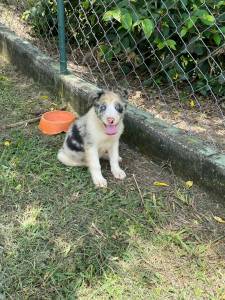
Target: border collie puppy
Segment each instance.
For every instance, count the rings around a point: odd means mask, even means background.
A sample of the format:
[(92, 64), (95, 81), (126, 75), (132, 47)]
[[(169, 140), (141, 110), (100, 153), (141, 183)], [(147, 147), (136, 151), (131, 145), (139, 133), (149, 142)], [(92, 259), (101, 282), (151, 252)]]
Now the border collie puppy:
[(73, 124), (71, 126), (67, 133), (62, 147), (59, 151), (57, 156), (59, 161), (68, 166), (86, 166), (89, 168), (94, 184), (98, 187), (107, 187), (107, 181), (103, 176), (101, 171), (100, 158), (108, 159), (110, 163), (111, 171), (114, 177), (118, 179), (124, 179), (126, 176), (125, 172), (120, 168), (119, 163), (121, 159), (119, 155), (119, 140), (124, 128), (123, 119), (126, 107), (126, 102), (122, 96), (111, 91), (105, 91), (101, 90), (93, 100), (93, 105), (85, 115), (81, 117)]

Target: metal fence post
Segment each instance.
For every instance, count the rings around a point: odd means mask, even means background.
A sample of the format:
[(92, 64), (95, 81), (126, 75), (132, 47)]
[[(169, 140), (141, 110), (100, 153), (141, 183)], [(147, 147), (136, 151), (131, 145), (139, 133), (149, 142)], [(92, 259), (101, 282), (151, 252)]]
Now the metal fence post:
[(58, 32), (59, 44), (60, 62), (60, 73), (62, 74), (66, 74), (68, 73), (67, 66), (66, 47), (65, 36), (65, 18), (64, 13), (65, 15), (64, 4), (64, 0), (57, 0), (57, 7), (58, 25)]

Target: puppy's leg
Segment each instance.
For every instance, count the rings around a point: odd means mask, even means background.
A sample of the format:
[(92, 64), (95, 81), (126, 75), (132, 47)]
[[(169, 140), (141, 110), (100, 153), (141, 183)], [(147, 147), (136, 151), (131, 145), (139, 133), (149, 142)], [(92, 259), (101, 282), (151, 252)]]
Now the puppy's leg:
[(109, 151), (109, 155), (111, 170), (114, 177), (118, 179), (124, 179), (126, 176), (125, 172), (120, 168), (119, 163), (119, 140), (114, 143)]
[[(108, 151), (106, 151), (101, 155), (101, 159), (105, 160), (109, 160), (109, 155)], [(122, 157), (119, 156), (119, 160), (118, 158), (119, 162), (122, 162)]]
[(99, 157), (97, 148), (93, 146), (91, 146), (86, 149), (86, 158), (89, 168), (94, 184), (98, 187), (107, 187), (107, 183), (106, 179), (102, 176), (100, 163), (99, 161)]

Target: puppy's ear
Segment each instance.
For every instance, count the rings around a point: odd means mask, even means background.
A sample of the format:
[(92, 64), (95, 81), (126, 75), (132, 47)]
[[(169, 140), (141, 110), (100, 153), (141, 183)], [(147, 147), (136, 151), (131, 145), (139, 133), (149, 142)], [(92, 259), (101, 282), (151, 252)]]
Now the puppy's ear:
[(99, 100), (101, 96), (105, 93), (104, 90), (100, 89), (102, 90), (100, 90), (94, 95), (92, 99), (93, 103)]
[(88, 99), (88, 103), (87, 107), (88, 111), (98, 100), (99, 98), (100, 100), (100, 97), (104, 94), (104, 90), (101, 89), (99, 90), (95, 93), (90, 95)]

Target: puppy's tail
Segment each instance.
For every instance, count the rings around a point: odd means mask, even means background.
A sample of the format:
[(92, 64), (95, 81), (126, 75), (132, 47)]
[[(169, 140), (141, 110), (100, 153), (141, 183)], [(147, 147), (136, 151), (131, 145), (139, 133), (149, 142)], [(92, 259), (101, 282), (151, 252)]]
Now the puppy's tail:
[(61, 163), (62, 163), (67, 166), (86, 166), (86, 163), (84, 161), (80, 161), (70, 158), (65, 152), (63, 148), (62, 148), (58, 151), (57, 158)]

